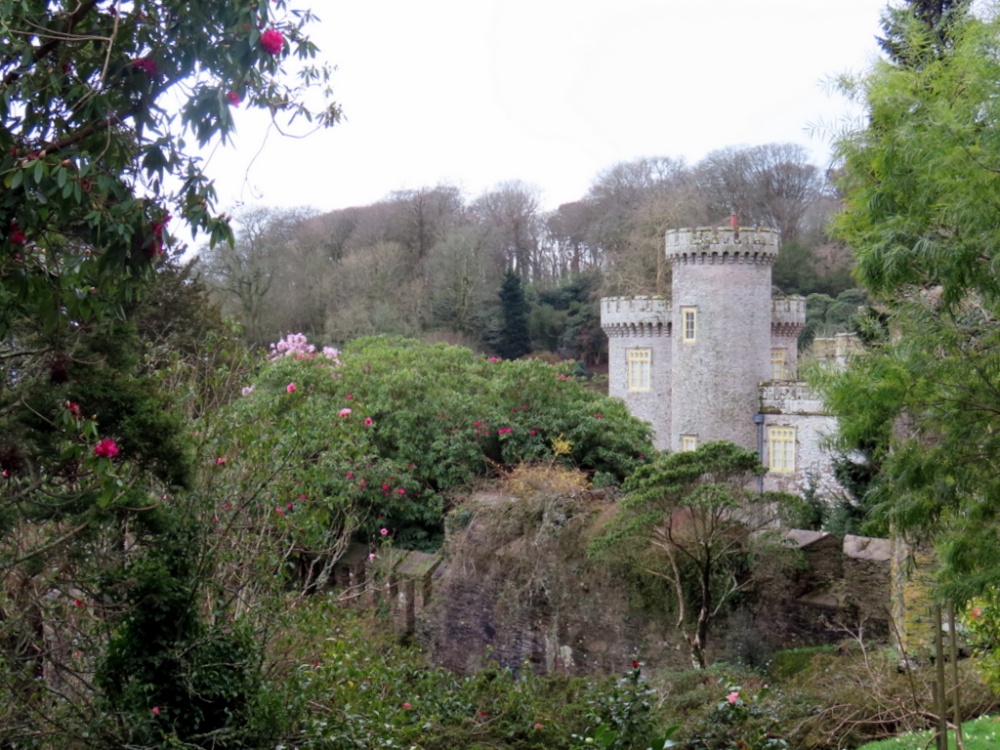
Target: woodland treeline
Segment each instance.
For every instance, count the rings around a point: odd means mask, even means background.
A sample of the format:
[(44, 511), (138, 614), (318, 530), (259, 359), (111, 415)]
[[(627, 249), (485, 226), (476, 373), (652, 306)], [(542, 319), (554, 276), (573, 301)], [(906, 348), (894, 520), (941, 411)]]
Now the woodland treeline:
[[(395, 192), (376, 204), (330, 211), (246, 207), (236, 212), (236, 243), (201, 249), (199, 267), (228, 314), (242, 322), (247, 343), (261, 346), (289, 332), (303, 332), (316, 341), (336, 345), (360, 336), (383, 333), (439, 339), (497, 353), (506, 349), (510, 296), (502, 303), (500, 290), (509, 271), (528, 327), (519, 351), (549, 351), (591, 363), (601, 361), (604, 345), (597, 302), (601, 296), (663, 294), (669, 290), (669, 271), (663, 254), (663, 232), (670, 227), (727, 224), (733, 212), (742, 226), (774, 226), (782, 232), (783, 248), (773, 279), (782, 293), (809, 296), (813, 317), (809, 333), (842, 327), (844, 314), (828, 323), (823, 316), (850, 285), (850, 252), (827, 236), (826, 225), (841, 203), (826, 172), (810, 162), (807, 150), (793, 143), (719, 149), (694, 165), (664, 156), (617, 164), (598, 174), (585, 197), (544, 212), (534, 186), (507, 181), (471, 200), (456, 186), (445, 185)], [(851, 293), (847, 312), (857, 311), (856, 293)]]

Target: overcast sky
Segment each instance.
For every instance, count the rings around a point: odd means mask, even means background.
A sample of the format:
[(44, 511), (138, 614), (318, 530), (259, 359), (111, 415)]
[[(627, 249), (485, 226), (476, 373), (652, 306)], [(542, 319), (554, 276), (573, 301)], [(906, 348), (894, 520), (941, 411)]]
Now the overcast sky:
[(831, 77), (864, 69), (876, 58), (880, 0), (360, 0), (314, 0), (311, 5), (321, 19), (312, 32), (324, 58), (338, 66), (333, 85), (347, 121), (301, 141), (267, 134), (263, 114), (239, 110), (234, 146), (216, 149), (209, 164), (223, 208), (245, 203), (279, 206), (311, 205), (324, 211), (375, 202), (395, 190), (455, 183), (472, 198), (501, 181), (518, 180), (536, 186), (544, 209), (583, 197), (597, 174), (616, 163), (646, 156), (684, 157), (690, 164), (721, 147), (792, 141), (808, 147), (821, 167), (828, 163), (829, 129), (851, 115), (849, 104), (829, 87)]

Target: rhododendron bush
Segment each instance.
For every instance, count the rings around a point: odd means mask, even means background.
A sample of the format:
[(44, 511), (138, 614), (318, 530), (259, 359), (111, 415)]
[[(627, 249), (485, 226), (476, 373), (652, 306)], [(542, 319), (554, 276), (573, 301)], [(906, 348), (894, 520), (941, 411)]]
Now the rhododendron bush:
[(330, 564), (351, 539), (368, 543), (374, 548), (387, 542), (407, 548), (430, 549), (440, 544), (446, 512), (478, 479), (528, 461), (557, 459), (590, 471), (598, 482), (619, 482), (652, 451), (648, 426), (631, 417), (622, 403), (593, 392), (567, 375), (572, 366), (554, 367), (535, 360), (491, 361), (464, 348), (399, 339), (375, 338), (354, 341), (332, 358), (301, 347), (298, 355), (273, 357), (241, 398), (216, 420), (210, 454), (227, 458), (224, 464), (207, 460), (203, 468), (216, 499), (212, 517), (221, 528), (264, 524), (283, 535), (289, 569), (299, 569), (305, 559), (319, 575), (322, 556)]
[[(170, 263), (171, 228), (180, 225), (214, 243), (232, 238), (201, 156), (193, 149), (226, 140), (246, 108), (262, 109), (285, 126), (293, 119), (309, 128), (336, 123), (340, 111), (324, 90), (317, 109), (303, 104), (308, 91), (328, 88), (329, 68), (312, 64), (316, 51), (305, 32), (313, 16), (286, 3), (254, 0), (0, 0), (0, 524), (0, 738), (14, 746), (195, 747), (267, 746), (254, 712), (260, 659), (246, 623), (233, 621), (232, 600), (204, 577), (213, 564), (192, 471), (196, 447), (178, 403), (191, 381), (170, 368), (185, 355), (169, 348), (180, 323), (166, 289), (181, 273)], [(200, 413), (214, 395), (189, 399), (189, 413)], [(298, 58), (293, 76), (281, 70), (290, 54)]]

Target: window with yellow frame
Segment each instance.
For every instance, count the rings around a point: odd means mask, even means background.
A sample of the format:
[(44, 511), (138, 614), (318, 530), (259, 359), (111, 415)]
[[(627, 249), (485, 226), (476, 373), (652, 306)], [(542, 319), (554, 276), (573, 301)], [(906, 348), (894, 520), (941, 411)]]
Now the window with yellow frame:
[(774, 472), (785, 473), (793, 473), (795, 469), (795, 460), (796, 432), (795, 428), (783, 427), (769, 427), (768, 432), (769, 458), (769, 469)]
[(786, 352), (784, 348), (771, 348), (771, 379), (775, 381), (786, 379)]
[(681, 318), (681, 338), (683, 343), (694, 343), (697, 339), (697, 308), (693, 306), (684, 306), (680, 308)]
[(634, 391), (649, 391), (651, 387), (651, 349), (646, 348), (627, 349), (627, 390)]
[(681, 452), (688, 452), (697, 450), (698, 446), (698, 439), (697, 435), (681, 435)]

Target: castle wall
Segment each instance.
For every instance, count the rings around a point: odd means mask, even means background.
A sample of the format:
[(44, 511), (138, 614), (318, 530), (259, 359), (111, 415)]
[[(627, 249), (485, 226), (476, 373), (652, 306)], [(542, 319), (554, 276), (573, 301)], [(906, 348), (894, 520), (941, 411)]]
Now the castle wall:
[(806, 316), (806, 306), (805, 299), (800, 297), (779, 297), (772, 300), (771, 349), (781, 349), (784, 353), (784, 368), (785, 372), (783, 378), (775, 378), (773, 370), (768, 380), (796, 380), (798, 371), (798, 337), (804, 328)]
[(760, 409), (764, 416), (762, 461), (765, 466), (770, 466), (768, 431), (770, 427), (795, 429), (795, 473), (768, 472), (763, 479), (766, 490), (800, 493), (812, 487), (829, 501), (838, 496), (843, 491), (834, 476), (832, 456), (826, 446), (827, 439), (837, 432), (837, 419), (828, 414), (817, 394), (804, 382), (765, 384), (760, 390)]
[[(674, 375), (671, 393), (671, 450), (681, 450), (683, 435), (697, 436), (697, 445), (716, 440), (728, 440), (753, 450), (757, 445), (757, 429), (753, 421), (759, 398), (759, 384), (770, 379), (772, 305), (771, 300), (771, 269), (778, 250), (778, 234), (771, 230), (676, 230), (666, 234), (667, 256), (672, 265), (673, 338), (672, 343)], [(695, 331), (693, 340), (687, 340), (684, 331), (686, 309), (695, 311)]]
[[(665, 299), (652, 297), (618, 298), (601, 299), (601, 323), (608, 338), (609, 354), (609, 395), (624, 400), (633, 416), (648, 422), (654, 427), (654, 446), (661, 450), (669, 446), (670, 422), (671, 355), (670, 340), (670, 305)], [(650, 384), (648, 390), (630, 389), (628, 381), (628, 360), (630, 350), (649, 349)]]

